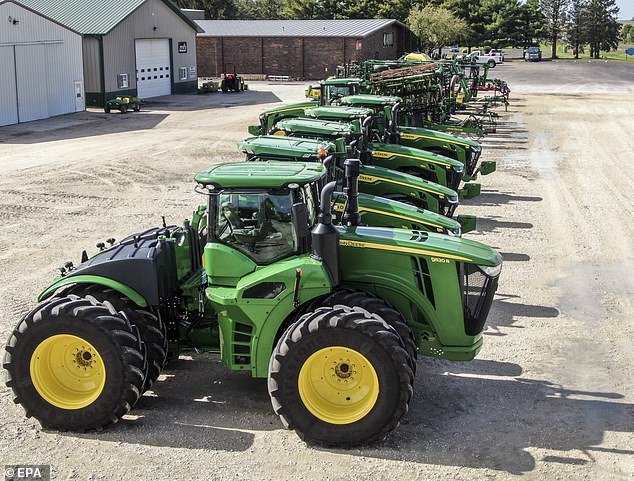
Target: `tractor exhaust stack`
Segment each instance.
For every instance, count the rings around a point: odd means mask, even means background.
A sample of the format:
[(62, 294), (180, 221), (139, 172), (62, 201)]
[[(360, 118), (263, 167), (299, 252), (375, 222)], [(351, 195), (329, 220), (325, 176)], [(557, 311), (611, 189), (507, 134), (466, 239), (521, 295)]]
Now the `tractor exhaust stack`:
[(340, 282), (339, 269), (339, 233), (332, 223), (332, 216), (331, 209), (333, 192), (337, 183), (333, 181), (324, 186), (321, 192), (320, 207), (320, 213), (318, 217), (318, 222), (312, 230), (312, 244), (313, 256), (323, 262), (329, 275), (333, 287), (338, 286)]
[(344, 209), (343, 218), (343, 223), (346, 225), (358, 225), (360, 220), (359, 213), (358, 195), (359, 193), (358, 182), (361, 161), (357, 159), (349, 159), (344, 162), (345, 180), (345, 185), (344, 192), (347, 196), (347, 200)]

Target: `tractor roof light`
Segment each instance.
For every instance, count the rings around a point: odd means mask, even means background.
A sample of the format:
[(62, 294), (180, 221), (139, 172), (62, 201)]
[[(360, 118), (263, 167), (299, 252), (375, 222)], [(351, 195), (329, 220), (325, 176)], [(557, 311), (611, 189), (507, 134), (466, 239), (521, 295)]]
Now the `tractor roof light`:
[(327, 156), (327, 151), (325, 148), (321, 147), (320, 147), (317, 152), (318, 156), (323, 159), (324, 158)]

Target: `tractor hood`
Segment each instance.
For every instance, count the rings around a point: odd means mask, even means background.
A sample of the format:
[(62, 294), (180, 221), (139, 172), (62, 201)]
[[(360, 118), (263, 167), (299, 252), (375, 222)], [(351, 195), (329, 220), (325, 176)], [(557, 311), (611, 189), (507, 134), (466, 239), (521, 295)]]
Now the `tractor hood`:
[(293, 104), (287, 104), (269, 109), (261, 113), (260, 116), (268, 116), (272, 114), (283, 113), (289, 111), (307, 109), (311, 109), (319, 106), (318, 102), (312, 101), (306, 101), (302, 102)]
[(311, 109), (306, 112), (307, 117), (310, 117), (319, 119), (338, 120), (349, 120), (363, 118), (372, 115), (373, 112), (369, 109), (363, 108), (339, 106), (322, 106)]
[[(409, 222), (426, 225), (430, 229), (435, 229), (439, 232), (450, 232), (454, 235), (460, 235), (461, 231), (461, 226), (459, 222), (446, 216), (422, 209), (400, 202), (364, 193), (359, 193), (358, 196), (360, 214), (363, 224), (363, 213), (370, 213), (381, 214), (403, 220), (405, 222)], [(342, 192), (333, 194), (334, 208), (337, 211), (342, 211), (347, 197)]]
[(276, 158), (299, 159), (303, 159), (309, 161), (316, 161), (320, 159), (320, 149), (324, 149), (327, 154), (335, 152), (336, 148), (334, 144), (326, 141), (273, 135), (269, 136), (249, 137), (237, 145), (240, 150), (248, 155)]
[(357, 135), (361, 133), (361, 129), (358, 121), (351, 123), (345, 123), (307, 118), (291, 118), (277, 122), (276, 128), (289, 133), (295, 133), (320, 136), (347, 137), (353, 135)]
[(413, 140), (418, 138), (433, 139), (464, 146), (462, 147), (471, 148), (476, 151), (482, 150), (478, 142), (468, 139), (437, 131), (418, 127), (407, 127), (399, 126), (398, 129), (402, 139)]
[(343, 97), (338, 100), (339, 104), (361, 107), (366, 105), (371, 106), (383, 106), (396, 104), (402, 100), (398, 97), (375, 95), (361, 95), (355, 95)]
[(357, 78), (328, 78), (328, 79), (320, 81), (320, 85), (347, 85), (356, 83), (359, 84), (363, 82), (363, 79)]
[(359, 181), (369, 183), (381, 181), (395, 183), (404, 186), (408, 186), (413, 189), (431, 192), (442, 198), (446, 198), (453, 202), (458, 202), (458, 194), (453, 190), (449, 188), (433, 182), (427, 181), (415, 176), (390, 169), (376, 166), (366, 165), (361, 165)]
[(438, 259), (460, 261), (490, 267), (495, 267), (502, 264), (502, 256), (496, 251), (484, 244), (463, 238), (439, 234), (391, 228), (359, 227), (338, 227), (340, 238), (340, 245), (344, 247), (373, 249), (431, 256)]
[(454, 168), (458, 170), (464, 168), (462, 162), (451, 158), (427, 151), (395, 144), (375, 143), (368, 143), (368, 149), (372, 151), (375, 156), (391, 157), (393, 155), (419, 159), (423, 159), (428, 162)]

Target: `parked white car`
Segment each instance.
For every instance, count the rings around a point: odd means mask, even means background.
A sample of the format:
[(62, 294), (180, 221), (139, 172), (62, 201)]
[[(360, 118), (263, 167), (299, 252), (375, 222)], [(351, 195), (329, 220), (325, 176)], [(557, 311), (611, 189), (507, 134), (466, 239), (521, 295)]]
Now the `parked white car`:
[(464, 58), (468, 61), (474, 61), (479, 64), (487, 64), (492, 67), (494, 67), (498, 64), (503, 63), (504, 59), (503, 54), (501, 50), (492, 50), (487, 54), (479, 50), (474, 50)]

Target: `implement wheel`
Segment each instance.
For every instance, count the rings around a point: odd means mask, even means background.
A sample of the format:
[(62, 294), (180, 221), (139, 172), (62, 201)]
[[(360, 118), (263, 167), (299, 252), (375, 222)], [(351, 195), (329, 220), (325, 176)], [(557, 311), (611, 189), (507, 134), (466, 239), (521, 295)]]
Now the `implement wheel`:
[(382, 439), (399, 424), (400, 420), (407, 412), (412, 393), (414, 375), (408, 364), (408, 355), (397, 332), (378, 315), (357, 307), (336, 306), (320, 308), (303, 316), (287, 330), (278, 343), (271, 357), (268, 386), (273, 408), (287, 428), (294, 429), (304, 441), (322, 445), (347, 447), (367, 444)]
[(14, 402), (22, 404), (28, 417), (34, 416), (46, 428), (79, 431), (102, 428), (117, 421), (128, 412), (140, 396), (144, 378), (144, 357), (138, 348), (139, 342), (129, 322), (110, 307), (91, 299), (71, 295), (53, 298), (39, 306), (20, 321), (7, 342), (4, 367), (8, 372), (7, 384), (15, 393)]

